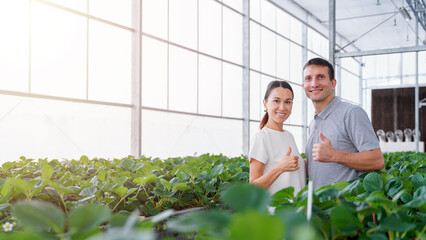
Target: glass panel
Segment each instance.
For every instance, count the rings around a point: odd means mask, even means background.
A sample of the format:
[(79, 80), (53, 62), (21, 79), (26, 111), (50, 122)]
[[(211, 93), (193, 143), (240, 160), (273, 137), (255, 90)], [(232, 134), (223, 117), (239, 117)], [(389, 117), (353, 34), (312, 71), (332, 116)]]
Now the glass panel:
[(243, 108), (242, 99), (242, 94), (243, 88), (242, 76), (243, 72), (241, 67), (235, 66), (224, 62), (223, 65), (223, 105), (222, 103), (223, 109), (223, 116), (242, 118), (242, 106)]
[(226, 156), (240, 156), (242, 153), (242, 121), (195, 116), (180, 114), (143, 110), (142, 113), (143, 118), (142, 123), (142, 155), (164, 158), (170, 157), (200, 155), (205, 153), (218, 154), (222, 154)]
[(189, 112), (197, 112), (197, 56), (195, 53), (185, 50), (181, 48), (170, 45), (169, 48), (169, 108), (175, 110)]
[(65, 7), (69, 8), (85, 13), (87, 13), (87, 0), (46, 0), (47, 2), (51, 2), (55, 4), (58, 4)]
[(277, 9), (277, 32), (282, 35), (288, 38), (290, 37), (290, 16), (285, 12), (280, 9)]
[(253, 22), (250, 22), (250, 68), (252, 69), (259, 70), (260, 72), (261, 52), (260, 29), (260, 25)]
[(142, 31), (149, 34), (159, 37), (163, 39), (167, 39), (167, 35), (168, 13), (168, 0), (142, 0)]
[(56, 158), (79, 159), (81, 155), (86, 155), (90, 158), (96, 157), (111, 158), (122, 158), (130, 154), (130, 122), (131, 109), (127, 108), (68, 102), (7, 96), (0, 95), (1, 122), (0, 127), (0, 143), (3, 147), (0, 156), (0, 162), (17, 160), (21, 155), (30, 158)]
[(169, 2), (169, 39), (173, 42), (193, 49), (197, 49), (197, 0), (174, 0)]
[(218, 3), (210, 0), (208, 1), (199, 1), (199, 51), (210, 54), (216, 57), (221, 58), (221, 49), (222, 32), (221, 25), (222, 27), (221, 10), (221, 5)]
[(263, 25), (274, 31), (276, 31), (276, 7), (269, 2), (265, 0), (261, 1), (261, 21), (262, 25)]
[(250, 71), (250, 119), (260, 121), (261, 111), (263, 110), (263, 106), (262, 102), (264, 94), (264, 92), (262, 95), (260, 88), (260, 74), (256, 72)]
[(243, 12), (243, 1), (241, 0), (223, 0), (223, 3), (232, 8), (240, 12)]
[(276, 74), (276, 63), (277, 65), (276, 58), (276, 35), (272, 32), (271, 31), (264, 28), (261, 28), (261, 71), (264, 73), (275, 76)]
[(243, 27), (242, 22), (243, 24), (243, 19), (241, 15), (230, 10), (226, 8), (223, 8), (223, 58), (230, 61), (234, 62), (238, 64), (242, 64), (242, 48), (243, 37), (242, 33)]
[(89, 35), (89, 99), (123, 103), (130, 103), (131, 89), (131, 32), (99, 22), (90, 20)]
[(290, 17), (290, 39), (296, 42), (297, 43), (301, 44), (302, 42), (302, 23), (298, 20), (293, 17)]
[(155, 40), (148, 37), (142, 37), (142, 104), (143, 106), (167, 109), (167, 44), (160, 41)]
[(341, 85), (342, 93), (342, 98), (350, 101), (354, 103), (358, 103), (360, 102), (359, 95), (359, 78), (355, 76), (344, 70), (342, 70), (341, 73), (342, 80), (341, 81), (342, 87)]
[(255, 133), (256, 133), (261, 130), (259, 128), (260, 122), (256, 122), (252, 121), (250, 123), (250, 145), (251, 143), (251, 142)]
[(290, 59), (289, 48), (289, 41), (286, 39), (279, 36), (277, 36), (277, 76), (280, 78), (284, 79), (289, 80), (290, 70), (290, 64), (289, 57)]
[(290, 77), (289, 81), (292, 82), (300, 84), (302, 83), (303, 76), (302, 53), (302, 48), (294, 43), (290, 43)]
[(89, 14), (115, 23), (129, 27), (132, 27), (132, 0), (89, 0)]
[[(415, 70), (416, 66), (415, 61), (415, 54), (414, 52), (410, 52), (408, 53), (403, 53), (403, 57), (402, 61), (403, 65), (402, 74), (405, 75), (415, 75)], [(419, 64), (419, 70), (421, 67), (420, 66)]]
[(31, 92), (65, 97), (82, 98), (86, 98), (86, 27), (87, 23), (85, 18), (56, 8), (35, 2), (32, 5), (32, 23), (31, 46)]
[(265, 109), (263, 104), (263, 99), (265, 95), (267, 87), (270, 82), (275, 80), (275, 79), (265, 75), (261, 75), (261, 87), (260, 85), (261, 91), (260, 95), (262, 100), (262, 101), (260, 101), (258, 106), (260, 107), (261, 111), (261, 119), (265, 113), (264, 110)]
[(198, 112), (202, 114), (216, 115), (221, 116), (221, 105), (222, 85), (221, 62), (212, 58), (199, 55), (199, 101)]
[(18, 91), (28, 91), (29, 57), (29, 45), (28, 41), (29, 37), (29, 1), (0, 1), (0, 88), (3, 89)]
[(260, 4), (261, 4), (260, 0), (250, 0), (250, 18), (259, 23), (261, 22), (260, 17)]

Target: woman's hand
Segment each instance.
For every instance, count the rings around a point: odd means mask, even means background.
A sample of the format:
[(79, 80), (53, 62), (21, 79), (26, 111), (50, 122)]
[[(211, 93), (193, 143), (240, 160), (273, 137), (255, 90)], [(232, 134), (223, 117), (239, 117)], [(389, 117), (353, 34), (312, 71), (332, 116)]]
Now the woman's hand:
[(291, 147), (289, 147), (289, 149), (287, 153), (286, 154), (276, 166), (281, 172), (286, 172), (295, 171), (299, 169), (298, 162), (298, 156), (290, 156), (291, 152)]

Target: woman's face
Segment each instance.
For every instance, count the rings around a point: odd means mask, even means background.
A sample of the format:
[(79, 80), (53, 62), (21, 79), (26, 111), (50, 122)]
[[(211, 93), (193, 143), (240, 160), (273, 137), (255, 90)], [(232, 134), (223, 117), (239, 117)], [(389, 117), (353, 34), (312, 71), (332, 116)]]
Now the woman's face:
[(263, 100), (264, 106), (268, 113), (269, 117), (268, 121), (268, 125), (273, 124), (281, 127), (285, 120), (290, 116), (292, 108), (293, 102), (293, 95), (290, 89), (282, 88), (282, 87), (278, 87), (273, 89), (268, 97), (267, 101)]

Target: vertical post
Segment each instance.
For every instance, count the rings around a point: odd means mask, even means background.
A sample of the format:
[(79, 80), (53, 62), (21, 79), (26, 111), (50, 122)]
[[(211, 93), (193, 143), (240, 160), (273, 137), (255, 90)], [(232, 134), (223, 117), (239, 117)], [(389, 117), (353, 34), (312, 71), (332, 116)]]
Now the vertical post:
[(335, 62), (335, 58), (334, 60), (335, 55), (335, 51), (336, 31), (336, 0), (329, 0), (329, 59), (330, 63), (334, 66)]
[[(302, 144), (302, 148), (301, 152), (305, 152), (305, 148), (307, 140), (307, 128), (308, 124), (307, 115), (307, 98), (305, 93), (304, 92), (303, 85), (301, 90), (302, 92)], [(308, 51), (307, 50), (307, 44), (308, 46), (307, 39), (307, 25), (303, 23), (302, 28), (302, 67), (308, 61), (307, 56)], [(301, 81), (303, 84), (303, 74), (302, 72)]]
[(362, 66), (363, 68), (362, 59), (361, 57), (360, 59), (361, 63), (359, 65), (359, 104), (362, 108), (363, 104), (363, 90), (364, 92), (363, 87), (363, 71)]
[(341, 77), (341, 58), (337, 58), (336, 60), (335, 58), (335, 79), (337, 80), (336, 91), (336, 96), (337, 96), (341, 97), (342, 94), (341, 93), (342, 85), (343, 81)]
[(249, 152), (250, 140), (250, 95), (249, 97), (250, 89), (250, 74), (249, 70), (250, 64), (250, 37), (249, 39), (250, 33), (250, 7), (249, 9), (250, 4), (249, 0), (244, 0), (243, 3), (243, 64), (243, 154), (247, 156)]
[(142, 43), (141, 32), (142, 34), (142, 0), (132, 0), (132, 26), (133, 30), (132, 35), (132, 84), (131, 101), (132, 105), (131, 114), (131, 154), (136, 157), (141, 157), (141, 124), (142, 119), (141, 102), (141, 65)]
[[(416, 69), (415, 86), (415, 148), (417, 154), (419, 151), (419, 124), (419, 92), (418, 73), (419, 69), (418, 68), (418, 51), (416, 51), (415, 54), (416, 61), (415, 62)], [(416, 46), (420, 45), (418, 41), (419, 37), (419, 22), (418, 15), (414, 14), (416, 18), (416, 35), (415, 37), (416, 41)]]

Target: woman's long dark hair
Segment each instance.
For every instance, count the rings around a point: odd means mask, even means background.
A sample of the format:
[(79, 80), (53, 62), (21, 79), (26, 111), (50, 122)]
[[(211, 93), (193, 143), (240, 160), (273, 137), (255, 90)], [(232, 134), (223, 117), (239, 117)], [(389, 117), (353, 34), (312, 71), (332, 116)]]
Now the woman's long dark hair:
[[(285, 81), (273, 81), (268, 84), (268, 85), (264, 98), (265, 101), (268, 101), (269, 96), (272, 90), (278, 87), (281, 87), (285, 89), (289, 89), (294, 97), (294, 94), (292, 88), (289, 83), (288, 83)], [(259, 128), (261, 129), (267, 124), (269, 117), (268, 112), (266, 112), (261, 121), (260, 124)]]

